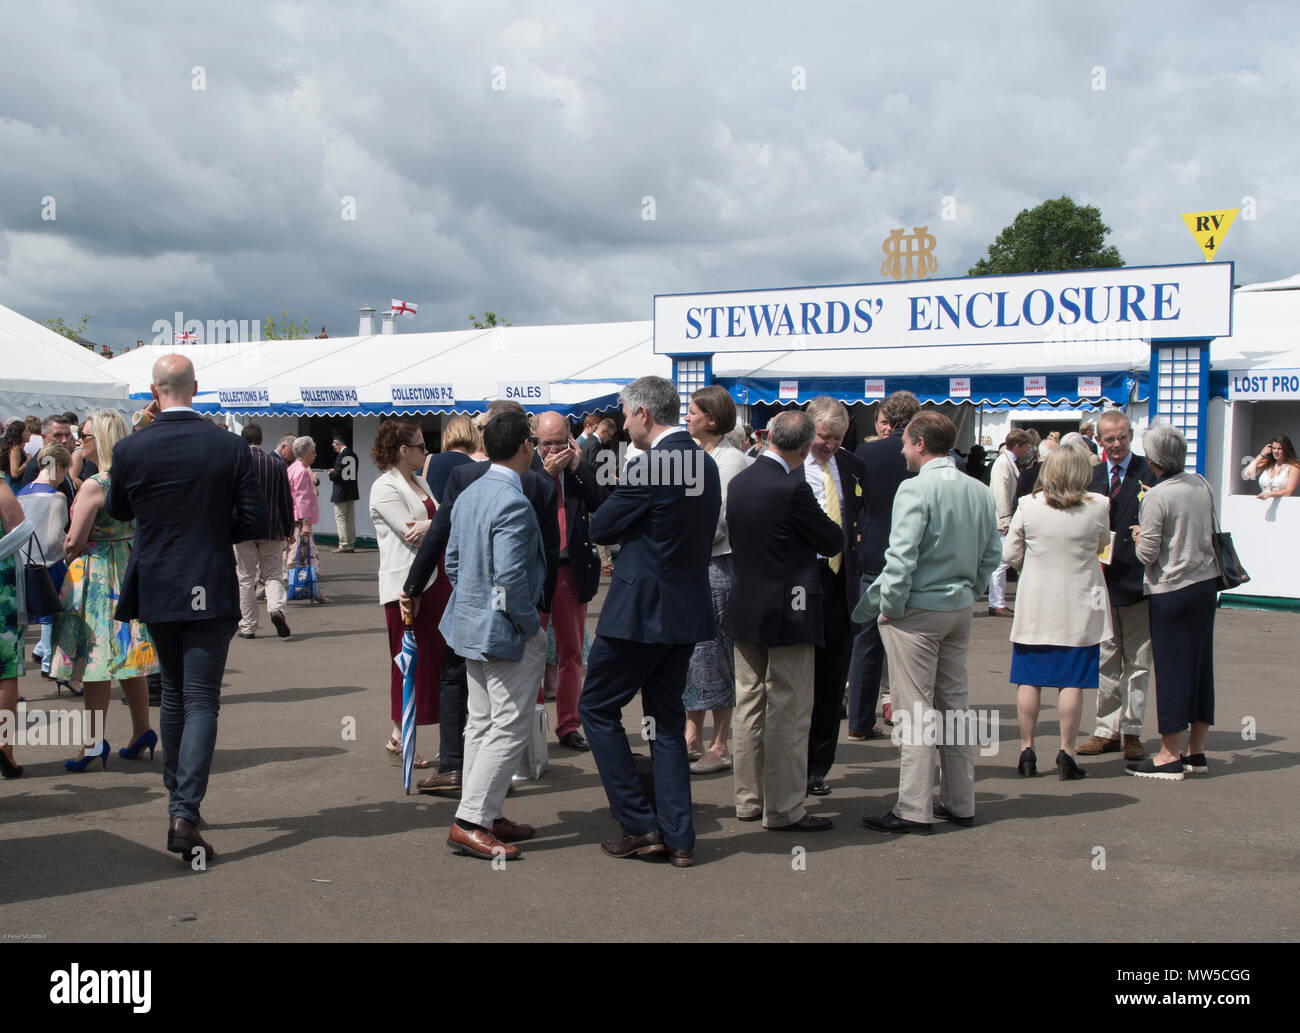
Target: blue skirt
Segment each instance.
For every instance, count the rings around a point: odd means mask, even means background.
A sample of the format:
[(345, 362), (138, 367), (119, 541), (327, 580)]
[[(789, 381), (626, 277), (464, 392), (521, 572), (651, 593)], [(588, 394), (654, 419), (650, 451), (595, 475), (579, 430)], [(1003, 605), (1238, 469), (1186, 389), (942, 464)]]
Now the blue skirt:
[(1013, 654), (1009, 679), (1012, 684), (1062, 688), (1066, 687), (1099, 688), (1099, 645), (1072, 647), (1045, 645), (1027, 645), (1013, 642)]

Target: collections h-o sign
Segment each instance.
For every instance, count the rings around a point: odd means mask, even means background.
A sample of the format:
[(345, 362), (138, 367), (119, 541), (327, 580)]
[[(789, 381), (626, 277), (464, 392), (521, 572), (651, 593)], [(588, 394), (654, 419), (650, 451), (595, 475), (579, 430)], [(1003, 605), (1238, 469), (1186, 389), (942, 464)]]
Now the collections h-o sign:
[(1210, 263), (877, 284), (849, 285), (656, 296), (654, 302), (654, 353), (669, 355), (833, 349), (1022, 343), (1080, 339), (1204, 339), (1231, 334), (1232, 263)]

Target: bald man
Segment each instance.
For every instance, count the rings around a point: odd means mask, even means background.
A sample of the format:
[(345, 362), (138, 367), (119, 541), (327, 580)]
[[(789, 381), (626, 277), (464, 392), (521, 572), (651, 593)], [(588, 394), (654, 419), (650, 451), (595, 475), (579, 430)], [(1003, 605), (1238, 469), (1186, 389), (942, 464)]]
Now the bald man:
[(269, 508), (254, 476), (250, 455), (241, 438), (205, 422), (191, 406), (197, 387), (193, 365), (184, 355), (168, 354), (154, 363), (151, 390), (159, 411), (155, 420), (115, 445), (107, 508), (116, 519), (135, 522), (135, 541), (124, 576), (115, 618), (146, 622), (158, 654), (162, 681), (161, 720), (164, 783), (170, 796), (167, 850), (181, 854), (198, 871), (216, 854), (198, 832), (216, 738), (221, 683), (227, 654), (240, 614), (233, 544), (269, 537)]
[(608, 491), (598, 484), (594, 467), (582, 459), (580, 448), (573, 438), (567, 420), (557, 412), (547, 412), (540, 415), (537, 428), (538, 454), (541, 458), (543, 475), (550, 479), (556, 488), (556, 513), (560, 531), (559, 563), (550, 614), (543, 616), (543, 628), (548, 621), (554, 625), (557, 661), (556, 706), (556, 732), (559, 743), (578, 752), (589, 748), (582, 734), (578, 708), (583, 678), (582, 650), (588, 602), (596, 594), (600, 576), (600, 561), (593, 549), (589, 529), (589, 515), (603, 503)]

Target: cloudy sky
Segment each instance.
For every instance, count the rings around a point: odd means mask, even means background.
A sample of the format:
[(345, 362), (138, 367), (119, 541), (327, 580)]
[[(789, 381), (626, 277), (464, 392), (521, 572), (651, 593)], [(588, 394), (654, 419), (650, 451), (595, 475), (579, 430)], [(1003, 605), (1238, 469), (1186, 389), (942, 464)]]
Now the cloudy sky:
[(6, 53), (0, 82), (0, 303), (33, 318), (92, 316), (87, 336), (121, 350), (178, 310), (195, 319), (254, 319), (283, 310), (337, 336), (356, 333), (356, 308), (401, 298), (421, 305), (403, 331), (468, 328), (467, 314), (492, 309), (519, 325), (650, 319), (654, 293), (880, 280), (881, 242), (893, 226), (928, 225), (937, 238), (938, 276), (962, 276), (1020, 209), (1062, 194), (1099, 207), (1129, 265), (1200, 261), (1180, 212), (1253, 204), (1255, 219), (1239, 218), (1216, 257), (1236, 261), (1239, 284), (1299, 273), (1300, 185), (1300, 17), (1293, 3), (864, 3), (486, 2), (110, 4), (3, 1)]

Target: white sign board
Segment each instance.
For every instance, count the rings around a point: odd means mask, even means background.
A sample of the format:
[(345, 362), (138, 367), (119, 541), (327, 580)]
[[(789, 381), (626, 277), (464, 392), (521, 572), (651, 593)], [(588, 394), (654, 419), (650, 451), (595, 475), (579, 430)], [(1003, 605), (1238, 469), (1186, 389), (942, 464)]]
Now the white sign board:
[(1235, 370), (1228, 373), (1228, 397), (1230, 401), (1279, 400), (1300, 400), (1300, 369), (1266, 369), (1262, 370)]
[(1102, 378), (1099, 376), (1080, 376), (1078, 379), (1078, 390), (1077, 392), (1080, 397), (1096, 397), (1102, 395)]
[(780, 380), (779, 387), (778, 397), (780, 401), (793, 401), (798, 399), (798, 380)]
[(330, 405), (354, 407), (359, 405), (358, 394), (355, 386), (349, 387), (340, 386), (330, 387), (308, 387), (304, 386), (299, 389), (303, 405)]
[(949, 378), (949, 396), (953, 398), (969, 398), (971, 395), (971, 378), (967, 377), (960, 377), (956, 378)]
[(826, 349), (1027, 343), (1076, 340), (1209, 338), (1231, 334), (1232, 262), (934, 280), (656, 296), (654, 304), (654, 353), (672, 355)]
[(1038, 397), (1045, 396), (1047, 392), (1046, 375), (1032, 375), (1024, 377), (1024, 393), (1026, 397)]
[(884, 379), (866, 379), (864, 383), (864, 397), (868, 399), (883, 399), (886, 395)]
[(515, 401), (525, 406), (550, 403), (550, 381), (501, 381), (498, 386), (498, 397), (504, 399)]
[(438, 384), (390, 384), (392, 403), (397, 406), (441, 406), (454, 404), (454, 394), (452, 384), (448, 383)]
[(249, 389), (223, 389), (218, 392), (219, 404), (224, 408), (245, 408), (270, 404), (268, 388), (251, 388)]

